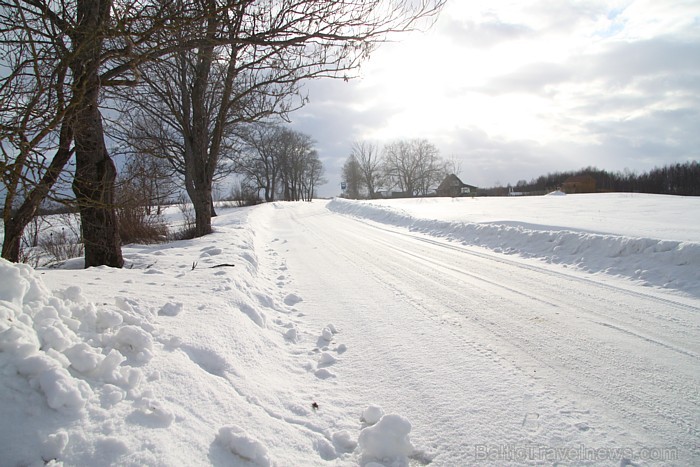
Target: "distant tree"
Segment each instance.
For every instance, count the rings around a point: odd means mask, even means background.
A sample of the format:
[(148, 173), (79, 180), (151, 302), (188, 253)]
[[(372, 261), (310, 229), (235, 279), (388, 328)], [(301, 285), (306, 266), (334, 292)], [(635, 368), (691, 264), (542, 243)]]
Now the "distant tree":
[(382, 166), (383, 162), (379, 148), (375, 143), (363, 141), (357, 141), (352, 144), (351, 154), (356, 160), (358, 164), (363, 186), (366, 188), (368, 197), (371, 199), (375, 197), (376, 190), (381, 184), (383, 180)]
[(313, 195), (313, 190), (320, 181), (323, 173), (323, 167), (314, 148), (314, 141), (309, 135), (289, 129), (283, 129), (277, 136), (277, 147), (280, 168), (279, 173), (279, 182), (284, 201), (291, 201), (310, 200)]
[(312, 201), (316, 195), (316, 187), (327, 182), (324, 177), (325, 169), (316, 151), (314, 149), (308, 156), (306, 164), (306, 169), (304, 173), (303, 188), (304, 201)]
[(444, 161), (444, 171), (447, 175), (452, 174), (456, 174), (454, 175), (460, 176), (462, 172), (462, 161), (458, 159), (454, 156), (453, 156), (448, 159)]
[(426, 195), (444, 179), (445, 175), (444, 165), (440, 158), (437, 148), (431, 143), (423, 139), (397, 141), (384, 147), (384, 170), (386, 178), (393, 185), (410, 196), (421, 195)]
[(120, 237), (123, 243), (153, 243), (163, 241), (167, 236), (167, 228), (162, 216), (162, 207), (169, 198), (176, 192), (169, 168), (163, 161), (155, 158), (142, 157), (129, 159), (120, 172), (115, 188), (115, 203)]
[[(595, 179), (597, 190), (603, 192), (636, 192), (656, 194), (666, 194), (692, 196), (700, 196), (700, 164), (696, 161), (673, 164), (659, 168), (655, 168), (648, 172), (638, 174), (627, 169), (621, 172), (611, 172), (592, 167), (583, 168), (575, 171), (555, 172), (540, 176), (528, 182), (521, 180), (517, 182), (517, 187), (520, 191), (535, 193), (542, 193), (553, 190), (559, 187), (570, 177), (588, 175)], [(490, 194), (495, 195), (501, 192), (494, 188), (486, 191)]]
[(364, 183), (364, 179), (361, 167), (354, 153), (347, 158), (342, 170), (342, 177), (346, 185), (345, 194), (349, 199), (359, 199), (361, 196), (361, 191)]
[(283, 157), (280, 152), (281, 146), (280, 142), (284, 128), (278, 125), (269, 124), (261, 123), (245, 126), (239, 133), (241, 144), (241, 150), (234, 163), (234, 171), (241, 175), (259, 190), (263, 190), (264, 199), (268, 202), (274, 201)]
[[(154, 214), (158, 215), (162, 214), (163, 207), (178, 194), (181, 186), (178, 182), (178, 174), (167, 160), (148, 153), (130, 154), (122, 168), (118, 178), (117, 185), (129, 185), (129, 191), (139, 193), (138, 200), (148, 215)], [(118, 201), (117, 206), (121, 205)]]
[(256, 123), (248, 126), (239, 132), (240, 150), (234, 164), (234, 171), (243, 176), (245, 180), (256, 186), (258, 190), (263, 190), (265, 200), (269, 202), (279, 198), (289, 201), (308, 200), (312, 198), (319, 183), (323, 183), (323, 166), (314, 147), (314, 141), (310, 136), (275, 124)]
[(437, 187), (449, 173), (446, 173), (446, 165), (439, 155), (439, 151), (435, 145), (424, 139), (421, 139), (412, 141), (416, 155), (419, 161), (418, 195), (425, 196), (429, 195), (431, 190)]

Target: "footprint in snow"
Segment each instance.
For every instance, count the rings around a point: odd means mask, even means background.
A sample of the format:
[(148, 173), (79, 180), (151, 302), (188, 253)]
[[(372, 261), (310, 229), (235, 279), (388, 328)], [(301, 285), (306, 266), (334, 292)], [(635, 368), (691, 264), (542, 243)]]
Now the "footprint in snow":
[(182, 302), (169, 302), (164, 305), (161, 308), (158, 312), (158, 315), (165, 316), (176, 316), (183, 311), (184, 306)]
[(317, 370), (316, 370), (314, 374), (320, 379), (324, 379), (335, 378), (336, 375), (325, 368), (321, 368)]
[(326, 341), (329, 342), (331, 341), (334, 335), (338, 332), (334, 325), (333, 324), (329, 324), (325, 327), (324, 327), (321, 333), (321, 338)]
[(336, 363), (337, 359), (329, 353), (327, 352), (323, 352), (320, 356), (318, 362), (318, 363), (320, 367), (324, 367), (332, 365)]
[(205, 251), (203, 251), (200, 255), (201, 258), (203, 258), (220, 255), (223, 251), (221, 248), (212, 248)]
[(297, 343), (299, 340), (299, 334), (296, 328), (289, 328), (284, 334), (285, 339), (293, 343)]
[(334, 336), (338, 331), (333, 324), (329, 324), (321, 330), (321, 334), (318, 339), (316, 344), (317, 348), (319, 348), (324, 350), (328, 350), (328, 345), (332, 340)]
[(289, 306), (293, 306), (302, 301), (303, 301), (303, 299), (297, 295), (292, 293), (289, 293), (284, 299), (284, 303)]

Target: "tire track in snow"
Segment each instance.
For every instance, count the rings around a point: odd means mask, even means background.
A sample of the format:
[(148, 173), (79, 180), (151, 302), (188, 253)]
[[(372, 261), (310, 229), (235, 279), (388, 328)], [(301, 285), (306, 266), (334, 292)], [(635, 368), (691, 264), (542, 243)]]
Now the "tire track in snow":
[[(681, 446), (692, 453), (699, 438), (693, 415), (698, 413), (697, 377), (691, 373), (697, 368), (697, 357), (688, 338), (696, 321), (697, 307), (588, 279), (505, 259), (383, 228), (343, 216), (315, 213), (314, 215), (290, 216), (320, 248), (325, 248), (341, 270), (358, 270), (430, 320), (439, 324), (444, 310), (459, 318), (454, 326), (447, 326), (449, 333), (462, 339), (456, 348), (465, 353), (474, 352), (485, 358), (496, 357), (522, 373), (538, 369), (543, 376), (538, 376), (540, 395), (553, 391), (584, 400), (596, 409), (590, 417), (605, 415), (606, 421), (596, 420), (609, 430), (618, 422), (631, 429), (637, 439), (655, 440)], [(630, 321), (643, 316), (642, 328), (655, 332), (655, 324), (666, 323), (659, 327), (684, 345), (660, 346), (651, 341), (663, 342), (630, 330)], [(601, 318), (631, 333), (622, 333), (611, 327), (600, 326)], [(455, 256), (462, 256), (465, 266), (453, 266)], [(685, 359), (668, 369), (665, 364), (676, 359)], [(680, 321), (668, 320), (671, 315), (681, 315)], [(691, 330), (687, 332), (682, 323), (691, 323)], [(370, 326), (363, 330), (371, 334), (376, 331)], [(656, 308), (665, 310), (656, 314)]]
[[(561, 371), (563, 367), (556, 362), (569, 355), (574, 348), (566, 343), (575, 341), (578, 345), (576, 358), (569, 358), (563, 363), (571, 367), (567, 378), (576, 382), (573, 386), (584, 389), (597, 400), (605, 400), (608, 406), (613, 401), (609, 394), (616, 394), (624, 402), (616, 404), (616, 409), (627, 417), (638, 421), (641, 413), (652, 413), (660, 420), (673, 424), (694, 437), (700, 437), (700, 433), (691, 414), (698, 409), (700, 398), (697, 389), (661, 365), (656, 364), (650, 369), (648, 360), (637, 358), (632, 354), (616, 349), (612, 340), (605, 346), (599, 340), (564, 332), (564, 328), (560, 326), (545, 339), (528, 339), (523, 337), (535, 335), (538, 331), (523, 332), (523, 320), (511, 319), (509, 324), (471, 318), (475, 323), (512, 346), (514, 338), (521, 342), (517, 346), (521, 351), (550, 368)], [(563, 293), (557, 303), (542, 299), (534, 294), (543, 292), (542, 287), (535, 291), (524, 291), (495, 280), (487, 279), (481, 274), (474, 274), (432, 258), (425, 253), (419, 254), (415, 252), (413, 244), (399, 244), (395, 238), (372, 237), (372, 242), (434, 269), (447, 271), (458, 276), (485, 283), (481, 289), (487, 293), (494, 287), (503, 291), (563, 310), (573, 306), (578, 313), (585, 313), (610, 318), (607, 314), (595, 312), (595, 304), (564, 300), (567, 294)], [(609, 327), (642, 341), (673, 351), (697, 361), (697, 354), (677, 348), (617, 326)], [(600, 367), (600, 361), (610, 364), (619, 377), (610, 379), (591, 369)], [(592, 281), (560, 274), (575, 285), (582, 283), (595, 288), (598, 284)], [(641, 373), (651, 382), (644, 388), (625, 384), (638, 378)], [(409, 234), (402, 234), (408, 243), (423, 239)], [(526, 270), (538, 274), (542, 272), (548, 275), (549, 271), (530, 266)], [(676, 407), (672, 402), (685, 400), (689, 402), (684, 408)], [(471, 250), (460, 248), (451, 248), (457, 252), (470, 256)], [(523, 270), (521, 263), (505, 260), (509, 265)], [(446, 245), (441, 242), (428, 242), (432, 246), (441, 249)], [(694, 445), (692, 439), (683, 443), (685, 447), (692, 450)], [(508, 330), (518, 328), (522, 328), (518, 337)], [(520, 277), (513, 275), (507, 281), (518, 283)], [(639, 422), (650, 426), (654, 423), (647, 418)], [(604, 288), (610, 292), (617, 292), (615, 288), (606, 284)], [(604, 294), (595, 294), (595, 300), (604, 300)], [(677, 305), (671, 300), (664, 300), (665, 305)], [(519, 306), (519, 300), (511, 300), (513, 307)], [(637, 298), (646, 298), (645, 294), (632, 294)], [(392, 235), (396, 232), (386, 229), (378, 228)], [(658, 389), (663, 389), (666, 394), (660, 397)], [(445, 287), (442, 293), (448, 293), (450, 287)], [(680, 304), (680, 309), (687, 309), (686, 305)], [(628, 405), (633, 406), (637, 410), (629, 410)], [(481, 259), (492, 260), (484, 255)], [(426, 271), (422, 269), (420, 274), (425, 275)], [(630, 291), (623, 290), (628, 296)]]
[[(556, 308), (565, 309), (567, 302), (555, 298), (551, 300), (535, 295), (535, 293), (508, 286), (501, 282), (489, 279), (482, 274), (477, 274), (451, 266), (405, 249), (398, 248), (394, 243), (380, 240), (385, 247), (411, 257), (435, 268), (441, 268), (456, 274), (465, 276), (485, 283), (489, 286), (497, 287), (536, 302)], [(668, 299), (661, 299), (657, 297), (653, 297), (623, 289), (619, 289), (607, 284), (601, 284), (584, 278), (580, 278), (544, 269), (539, 269), (516, 262), (501, 261), (496, 257), (496, 261), (538, 273), (550, 274), (576, 283), (582, 281), (594, 287), (602, 285), (608, 290), (632, 295), (636, 299), (654, 300), (668, 306), (678, 307), (694, 311), (699, 309), (690, 305), (681, 304)], [(608, 314), (597, 312), (594, 307), (583, 307), (586, 304), (578, 303), (582, 307), (580, 311), (602, 318), (612, 319), (621, 323), (620, 325), (596, 321), (592, 321), (597, 324), (611, 328), (643, 340), (696, 359), (700, 359), (700, 355), (695, 352), (681, 348), (633, 331), (623, 327), (623, 323)], [(440, 248), (450, 248), (460, 253), (468, 255), (474, 254), (491, 262), (493, 258), (483, 254), (437, 242), (428, 242)], [(698, 326), (691, 326), (689, 334), (695, 335), (700, 330)], [(596, 300), (606, 300), (603, 296), (599, 295)], [(426, 240), (418, 237), (418, 241)]]

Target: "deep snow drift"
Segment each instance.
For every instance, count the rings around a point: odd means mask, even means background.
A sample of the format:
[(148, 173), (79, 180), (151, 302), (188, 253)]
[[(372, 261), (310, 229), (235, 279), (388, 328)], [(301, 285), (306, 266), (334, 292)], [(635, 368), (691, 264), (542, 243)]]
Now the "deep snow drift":
[[(536, 258), (593, 272), (615, 275), (663, 288), (657, 293), (683, 298), (684, 313), (671, 316), (689, 335), (674, 330), (674, 342), (656, 338), (643, 318), (637, 329), (604, 321), (603, 334), (619, 329), (644, 337), (644, 343), (661, 343), (660, 359), (679, 351), (696, 366), (679, 366), (678, 380), (687, 397), (683, 404), (697, 404), (697, 349), (688, 346), (699, 324), (700, 263), (698, 238), (699, 203), (667, 197), (618, 197), (603, 195), (586, 197), (586, 203), (597, 203), (602, 222), (567, 216), (542, 199), (518, 200), (517, 205), (484, 207), (499, 220), (482, 218), (467, 209), (493, 200), (447, 199), (394, 202), (316, 202), (312, 205), (275, 203), (247, 209), (223, 210), (215, 220), (215, 233), (205, 238), (154, 246), (131, 245), (125, 248), (126, 268), (81, 268), (81, 260), (70, 260), (59, 269), (36, 269), (0, 261), (0, 465), (390, 465), (453, 464), (468, 459), (538, 464), (543, 458), (508, 457), (508, 453), (479, 452), (449, 426), (449, 408), (436, 404), (411, 412), (425, 401), (462, 397), (473, 423), (467, 430), (480, 442), (518, 441), (524, 432), (538, 445), (577, 446), (588, 441), (640, 447), (648, 439), (611, 412), (594, 424), (596, 409), (580, 409), (567, 402), (576, 393), (554, 383), (548, 370), (516, 354), (517, 346), (504, 348), (468, 328), (478, 322), (437, 309), (437, 303), (421, 308), (421, 283), (406, 283), (409, 292), (386, 289), (389, 297), (395, 296), (396, 309), (368, 309), (373, 319), (365, 322), (363, 294), (348, 295), (349, 283), (332, 279), (360, 261), (341, 253), (336, 271), (319, 269), (324, 285), (309, 291), (313, 276), (298, 281), (289, 265), (310, 258), (314, 248), (294, 250), (292, 238), (313, 238), (315, 234), (302, 221), (306, 215), (343, 226), (348, 219), (339, 212), (525, 258)], [(694, 463), (700, 454), (687, 449), (688, 440), (700, 440), (685, 421), (698, 416), (679, 404), (676, 413), (661, 417), (683, 425), (657, 439), (680, 440), (666, 460)], [(405, 303), (426, 314), (416, 334), (403, 334), (394, 318)], [(428, 380), (435, 394), (415, 394), (391, 373), (397, 367)], [(357, 253), (371, 258), (395, 254), (378, 244), (368, 244)], [(447, 349), (439, 356), (426, 349), (452, 341), (465, 343), (465, 352)], [(619, 373), (616, 379), (632, 391), (643, 386)], [(512, 410), (514, 424), (493, 417)], [(626, 450), (616, 463), (637, 459)], [(382, 382), (378, 374), (392, 375), (390, 382)], [(670, 207), (682, 211), (665, 218)], [(648, 319), (667, 319), (663, 311)], [(466, 383), (456, 391), (454, 378)], [(523, 329), (536, 322), (527, 316)], [(558, 219), (544, 219), (542, 209)], [(419, 334), (432, 337), (422, 343)]]

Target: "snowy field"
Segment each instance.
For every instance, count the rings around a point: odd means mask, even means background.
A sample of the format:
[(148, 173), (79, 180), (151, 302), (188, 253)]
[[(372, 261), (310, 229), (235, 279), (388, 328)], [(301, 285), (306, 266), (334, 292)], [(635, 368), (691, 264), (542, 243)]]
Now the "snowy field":
[(700, 465), (700, 198), (613, 194), (522, 198), (432, 199), (359, 202), (341, 200), (268, 204), (250, 208), (220, 210), (213, 234), (204, 238), (161, 245), (124, 247), (125, 269), (81, 268), (81, 259), (68, 261), (61, 269), (33, 269), (0, 261), (0, 465), (188, 465), (242, 466), (381, 465)]

